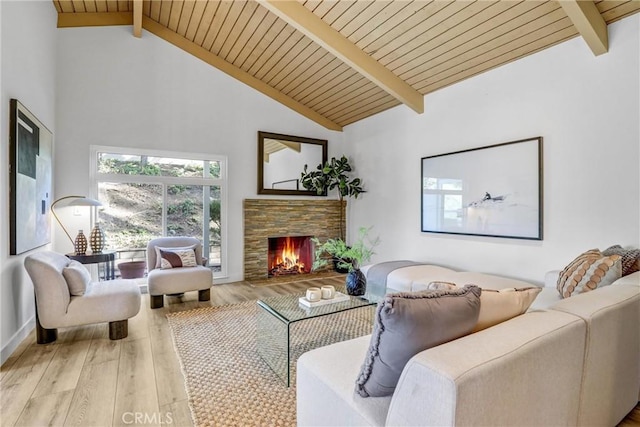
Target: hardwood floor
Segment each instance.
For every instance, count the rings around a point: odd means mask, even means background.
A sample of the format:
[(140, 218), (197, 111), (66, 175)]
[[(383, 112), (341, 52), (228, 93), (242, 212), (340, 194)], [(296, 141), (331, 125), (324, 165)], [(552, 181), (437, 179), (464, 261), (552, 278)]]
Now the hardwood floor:
[[(140, 313), (129, 321), (129, 336), (123, 340), (109, 341), (107, 323), (59, 330), (59, 338), (55, 343), (44, 345), (35, 344), (35, 330), (20, 345), (0, 369), (0, 426), (86, 426), (161, 425), (192, 426), (183, 379), (165, 315), (169, 312), (182, 311), (204, 306), (229, 304), (266, 297), (304, 291), (309, 285), (303, 282), (254, 287), (244, 281), (232, 284), (215, 285), (211, 292), (211, 302), (197, 302), (197, 292), (188, 292), (183, 298), (165, 297), (165, 308), (150, 310), (148, 295), (144, 293)], [(640, 426), (640, 404), (625, 419), (620, 426)]]
[(55, 343), (44, 345), (35, 344), (35, 330), (20, 345), (0, 369), (0, 426), (35, 426), (40, 425), (73, 426), (167, 425), (186, 426), (192, 425), (180, 366), (175, 353), (166, 317), (167, 312), (190, 310), (197, 307), (231, 304), (254, 299), (303, 291), (309, 286), (303, 282), (256, 287), (243, 283), (215, 285), (212, 289), (210, 302), (197, 302), (197, 292), (187, 292), (183, 298), (165, 297), (165, 307), (154, 310), (149, 309), (149, 296), (144, 293), (140, 313), (129, 321), (129, 337), (114, 342), (108, 338), (107, 323), (59, 330), (59, 338)]

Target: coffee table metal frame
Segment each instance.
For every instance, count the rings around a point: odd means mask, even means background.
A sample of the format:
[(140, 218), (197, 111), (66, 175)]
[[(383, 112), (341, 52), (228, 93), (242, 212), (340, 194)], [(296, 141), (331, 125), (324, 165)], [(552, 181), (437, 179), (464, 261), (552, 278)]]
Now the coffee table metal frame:
[(274, 372), (284, 381), (288, 388), (291, 382), (291, 358), (292, 354), (291, 341), (292, 327), (295, 323), (323, 316), (327, 316), (358, 308), (367, 307), (377, 304), (377, 298), (365, 296), (369, 299), (358, 297), (352, 297), (347, 301), (310, 308), (299, 305), (299, 298), (303, 294), (295, 294), (268, 298), (258, 300), (257, 304), (259, 308), (257, 318), (257, 348), (260, 355)]

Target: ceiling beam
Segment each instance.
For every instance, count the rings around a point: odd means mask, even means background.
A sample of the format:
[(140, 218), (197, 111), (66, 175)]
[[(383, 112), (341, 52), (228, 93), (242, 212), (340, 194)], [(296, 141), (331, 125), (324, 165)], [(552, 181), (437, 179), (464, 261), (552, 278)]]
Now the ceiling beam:
[(589, 47), (596, 56), (608, 52), (608, 42), (607, 25), (593, 1), (581, 0), (560, 0), (559, 3), (564, 11)]
[(350, 41), (340, 33), (297, 1), (256, 0), (265, 8), (295, 28), (316, 43), (354, 69), (386, 92), (418, 113), (424, 113), (424, 96)]
[(57, 28), (75, 27), (98, 26), (127, 25), (133, 25), (133, 17), (131, 12), (100, 12), (98, 13), (58, 13)]
[(331, 130), (342, 131), (342, 126), (332, 121), (306, 106), (279, 91), (232, 64), (175, 32), (143, 15), (142, 27), (146, 30), (222, 71), (232, 77), (242, 82), (315, 122)]
[(133, 35), (138, 38), (141, 38), (142, 32), (143, 0), (133, 0)]

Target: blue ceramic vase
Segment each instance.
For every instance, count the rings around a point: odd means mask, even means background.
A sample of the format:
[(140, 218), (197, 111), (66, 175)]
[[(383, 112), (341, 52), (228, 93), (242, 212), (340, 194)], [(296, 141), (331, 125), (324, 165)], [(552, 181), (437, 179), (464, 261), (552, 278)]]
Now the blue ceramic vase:
[(360, 269), (356, 269), (349, 272), (346, 277), (346, 289), (348, 294), (352, 296), (361, 296), (365, 294), (366, 290), (366, 278), (364, 274)]

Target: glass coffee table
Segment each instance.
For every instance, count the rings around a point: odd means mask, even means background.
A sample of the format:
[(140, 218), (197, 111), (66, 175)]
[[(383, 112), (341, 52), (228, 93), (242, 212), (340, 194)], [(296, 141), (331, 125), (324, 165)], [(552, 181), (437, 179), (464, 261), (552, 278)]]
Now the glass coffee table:
[[(304, 352), (339, 341), (343, 341), (370, 334), (372, 330), (375, 307), (380, 298), (372, 295), (365, 295), (365, 297), (350, 297), (349, 300), (312, 308), (308, 308), (299, 304), (299, 298), (305, 294), (293, 294), (262, 299), (258, 300), (257, 329), (257, 352), (276, 374), (285, 382), (286, 386), (290, 386), (293, 369), (297, 359)], [(344, 293), (344, 289), (336, 289)]]

